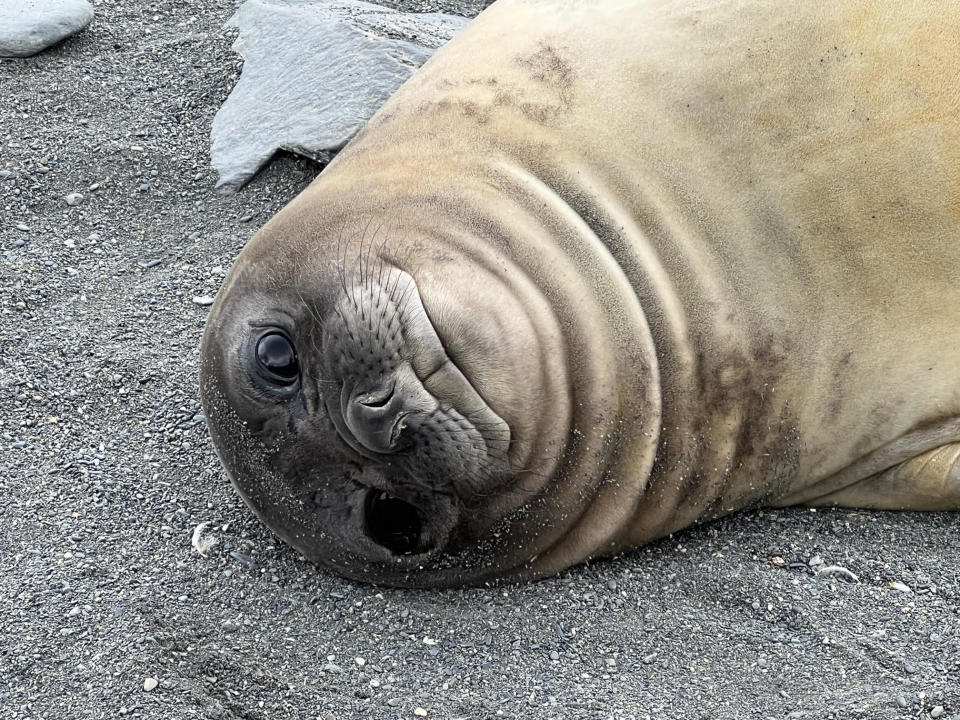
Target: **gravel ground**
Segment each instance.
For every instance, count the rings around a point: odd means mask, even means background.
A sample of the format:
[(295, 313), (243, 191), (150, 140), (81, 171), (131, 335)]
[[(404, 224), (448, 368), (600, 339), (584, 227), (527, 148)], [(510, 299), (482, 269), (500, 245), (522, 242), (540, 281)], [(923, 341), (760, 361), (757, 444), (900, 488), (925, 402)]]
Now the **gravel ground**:
[[(960, 516), (797, 510), (746, 513), (673, 537), (618, 559), (573, 569), (554, 579), (527, 586), (440, 592), (399, 591), (354, 584), (317, 570), (274, 540), (246, 510), (220, 473), (200, 412), (196, 374), (205, 307), (243, 243), (319, 171), (313, 163), (283, 155), (237, 196), (216, 196), (208, 158), (208, 133), (213, 115), (237, 77), (239, 63), (221, 26), (235, 8), (231, 0), (100, 0), (93, 25), (76, 38), (34, 59), (0, 62), (0, 616), (0, 710), (3, 718), (510, 718), (960, 718)], [(195, 526), (220, 540), (204, 558), (190, 546)], [(829, 564), (845, 567), (860, 579), (815, 572)], [(465, 10), (464, 2), (416, 8)]]

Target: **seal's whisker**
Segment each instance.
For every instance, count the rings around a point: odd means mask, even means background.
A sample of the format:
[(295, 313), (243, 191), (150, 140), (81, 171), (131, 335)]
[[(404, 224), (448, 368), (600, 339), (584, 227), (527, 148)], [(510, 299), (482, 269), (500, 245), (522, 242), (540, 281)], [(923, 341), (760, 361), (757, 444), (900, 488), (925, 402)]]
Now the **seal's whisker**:
[(298, 288), (294, 288), (294, 292), (314, 321), (320, 326), (320, 330), (322, 331), (324, 324), (324, 320), (309, 302), (304, 297), (300, 289)]
[(367, 250), (365, 262), (366, 262), (366, 280), (365, 285), (368, 291), (372, 293), (372, 283), (371, 262), (371, 253), (373, 249), (376, 238), (383, 226), (382, 220), (377, 226), (369, 240)]
[(348, 296), (345, 270), (346, 256), (346, 244), (344, 238), (344, 232), (346, 228), (347, 218), (344, 217), (340, 227), (337, 232), (337, 249), (336, 253), (337, 261), (337, 273), (344, 295)]

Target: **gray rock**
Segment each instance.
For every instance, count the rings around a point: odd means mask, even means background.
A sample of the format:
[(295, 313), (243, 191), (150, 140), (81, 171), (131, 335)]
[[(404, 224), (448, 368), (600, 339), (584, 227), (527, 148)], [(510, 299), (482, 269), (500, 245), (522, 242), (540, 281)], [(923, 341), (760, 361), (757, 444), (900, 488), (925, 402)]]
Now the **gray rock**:
[(93, 17), (93, 8), (87, 0), (0, 0), (0, 57), (29, 57), (74, 34), (89, 24)]
[(241, 77), (213, 120), (211, 160), (220, 177), (217, 187), (228, 191), (240, 188), (280, 148), (326, 163), (364, 124), (397, 88), (440, 46), (466, 25), (469, 19), (440, 13), (407, 14), (356, 0), (247, 0), (227, 24), (239, 28), (239, 37), (232, 47), (245, 58)]

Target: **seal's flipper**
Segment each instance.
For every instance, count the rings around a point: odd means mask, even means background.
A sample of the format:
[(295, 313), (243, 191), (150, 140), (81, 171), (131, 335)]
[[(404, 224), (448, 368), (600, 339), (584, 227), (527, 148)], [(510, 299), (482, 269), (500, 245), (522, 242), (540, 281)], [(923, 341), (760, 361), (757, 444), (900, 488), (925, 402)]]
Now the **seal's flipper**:
[(807, 504), (894, 510), (960, 510), (960, 443), (951, 443), (936, 447), (890, 468), (833, 493), (812, 500)]

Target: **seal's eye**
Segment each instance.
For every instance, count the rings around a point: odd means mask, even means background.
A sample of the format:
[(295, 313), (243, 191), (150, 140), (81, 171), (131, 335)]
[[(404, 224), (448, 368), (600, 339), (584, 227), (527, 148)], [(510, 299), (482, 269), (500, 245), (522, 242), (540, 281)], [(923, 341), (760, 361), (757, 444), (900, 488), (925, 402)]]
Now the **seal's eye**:
[(265, 380), (281, 385), (290, 385), (296, 382), (299, 376), (299, 367), (296, 352), (291, 342), (284, 334), (277, 332), (271, 332), (261, 337), (257, 343), (256, 350), (257, 363)]
[(416, 508), (412, 505), (383, 491), (371, 489), (367, 496), (365, 506), (366, 532), (373, 541), (397, 555), (411, 554), (418, 550), (421, 528), (421, 521)]

